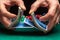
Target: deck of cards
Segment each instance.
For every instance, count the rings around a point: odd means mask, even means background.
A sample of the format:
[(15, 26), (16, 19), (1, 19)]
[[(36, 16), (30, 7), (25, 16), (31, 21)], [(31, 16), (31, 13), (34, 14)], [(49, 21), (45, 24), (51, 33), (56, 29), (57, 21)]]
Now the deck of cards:
[[(19, 7), (18, 12), (17, 18), (15, 18), (11, 19), (11, 25), (10, 23), (9, 27), (13, 27), (14, 28), (18, 30), (16, 31), (25, 31), (23, 32), (30, 30), (28, 31), (34, 31), (39, 30), (40, 31), (46, 32), (48, 28), (47, 29), (47, 24), (44, 24), (46, 23), (39, 20), (35, 17), (34, 13), (35, 12), (31, 13), (32, 20), (29, 20), (28, 17), (27, 19), (25, 15), (22, 14), (24, 14), (22, 9)], [(28, 29), (29, 30), (27, 30), (27, 29)], [(35, 29), (36, 29), (36, 30), (35, 30)]]

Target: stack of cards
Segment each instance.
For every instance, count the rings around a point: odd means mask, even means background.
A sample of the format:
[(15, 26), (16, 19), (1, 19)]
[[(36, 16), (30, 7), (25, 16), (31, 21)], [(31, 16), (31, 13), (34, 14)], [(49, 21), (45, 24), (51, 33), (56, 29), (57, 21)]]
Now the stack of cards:
[(33, 27), (34, 27), (34, 25), (32, 21), (27, 18), (23, 15), (23, 11), (19, 8), (21, 7), (19, 7), (17, 18), (15, 18), (11, 19), (11, 25), (10, 23), (9, 27), (19, 28), (23, 28), (30, 27), (28, 28)]
[(35, 27), (44, 32), (48, 31), (47, 30), (47, 25), (43, 22), (39, 20), (35, 17), (34, 13), (35, 12), (31, 13), (32, 19), (35, 25)]
[(44, 32), (47, 31), (47, 23), (49, 22), (46, 23), (39, 20), (35, 17), (34, 13), (35, 12), (31, 13), (32, 21), (27, 18), (23, 15), (23, 12), (19, 6), (19, 8), (17, 18), (15, 18), (11, 19), (11, 25), (10, 23), (9, 27), (18, 28), (32, 28), (30, 27), (34, 28), (38, 28), (37, 29)]

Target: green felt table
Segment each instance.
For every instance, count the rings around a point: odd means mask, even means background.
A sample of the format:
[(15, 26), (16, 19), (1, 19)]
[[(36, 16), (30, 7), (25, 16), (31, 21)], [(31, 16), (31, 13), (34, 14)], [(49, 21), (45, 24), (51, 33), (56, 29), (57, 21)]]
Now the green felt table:
[(15, 32), (10, 30), (4, 29), (2, 24), (0, 24), (0, 28), (1, 26), (0, 31), (0, 40), (60, 40), (60, 24), (57, 24), (55, 27), (50, 33), (46, 34), (42, 34), (39, 32), (30, 33), (26, 32), (27, 33), (21, 32)]

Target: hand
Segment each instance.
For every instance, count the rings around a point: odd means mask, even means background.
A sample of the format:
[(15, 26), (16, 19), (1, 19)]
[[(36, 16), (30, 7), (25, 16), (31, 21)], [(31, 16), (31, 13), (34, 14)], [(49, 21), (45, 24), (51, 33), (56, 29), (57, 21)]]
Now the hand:
[(31, 8), (29, 12), (29, 14), (36, 11), (40, 6), (45, 7), (49, 6), (48, 5), (46, 1), (44, 0), (36, 0), (31, 6)]
[(44, 16), (41, 17), (40, 20), (48, 20), (49, 18), (49, 22), (47, 26), (48, 26), (48, 31), (50, 31), (56, 23), (57, 18), (58, 20), (59, 12), (59, 4), (58, 0), (47, 0), (49, 6), (48, 9), (49, 7), (48, 13)]
[(27, 10), (26, 9), (22, 0), (0, 0), (0, 21), (7, 29), (9, 24), (10, 26), (10, 22), (11, 23), (9, 19), (11, 18), (15, 18), (16, 16), (16, 15), (11, 13), (8, 11), (10, 7), (16, 4), (17, 5), (23, 9), (23, 10)]
[(48, 26), (48, 31), (50, 31), (56, 23), (57, 18), (59, 14), (58, 15), (59, 11), (58, 13), (57, 11), (59, 7), (59, 3), (58, 0), (36, 0), (32, 5), (29, 13), (35, 12), (39, 6), (40, 8), (41, 5), (45, 5), (43, 6), (48, 7), (49, 10), (48, 10), (47, 14), (41, 17), (40, 18), (41, 21), (44, 21), (49, 20), (49, 22), (47, 26)]

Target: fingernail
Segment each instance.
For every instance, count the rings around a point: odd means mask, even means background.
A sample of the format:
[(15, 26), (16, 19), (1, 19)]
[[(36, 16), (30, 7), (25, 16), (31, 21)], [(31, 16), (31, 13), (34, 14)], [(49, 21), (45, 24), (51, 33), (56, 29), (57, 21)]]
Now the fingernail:
[(23, 5), (23, 9), (26, 10), (26, 9)]
[(25, 6), (19, 6), (23, 9), (21, 10), (26, 10)]
[(34, 11), (32, 10), (30, 10), (29, 13), (30, 14)]

